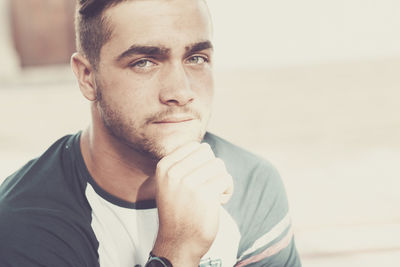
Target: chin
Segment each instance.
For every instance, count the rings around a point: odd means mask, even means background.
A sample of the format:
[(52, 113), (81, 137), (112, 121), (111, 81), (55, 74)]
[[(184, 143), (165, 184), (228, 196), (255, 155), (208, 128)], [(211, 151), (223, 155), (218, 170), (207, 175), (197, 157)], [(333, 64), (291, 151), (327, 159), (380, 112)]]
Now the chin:
[(164, 146), (166, 154), (168, 154), (172, 152), (178, 148), (188, 143), (193, 142), (200, 142), (204, 134), (197, 133), (199, 134), (176, 134), (171, 137), (169, 137), (166, 141)]
[(162, 139), (158, 146), (160, 149), (159, 148), (161, 158), (171, 153), (178, 148), (188, 143), (193, 142), (201, 142), (202, 139), (204, 135), (204, 133), (190, 133), (184, 132), (186, 133), (175, 133), (165, 137)]

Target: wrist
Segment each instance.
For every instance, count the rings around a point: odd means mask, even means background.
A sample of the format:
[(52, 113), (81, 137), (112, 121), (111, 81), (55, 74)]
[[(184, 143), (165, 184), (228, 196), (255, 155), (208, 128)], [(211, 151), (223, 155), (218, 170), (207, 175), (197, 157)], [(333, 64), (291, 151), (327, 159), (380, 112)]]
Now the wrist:
[(158, 244), (156, 243), (151, 253), (156, 256), (162, 258), (168, 259), (171, 265), (175, 267), (187, 267), (191, 266), (196, 267), (199, 265), (201, 257), (196, 255), (191, 251), (184, 249), (184, 246), (180, 246), (169, 244)]
[(160, 257), (156, 255), (151, 252), (150, 253), (149, 258), (145, 266), (146, 267), (173, 267), (173, 266), (170, 261), (166, 258), (164, 257)]

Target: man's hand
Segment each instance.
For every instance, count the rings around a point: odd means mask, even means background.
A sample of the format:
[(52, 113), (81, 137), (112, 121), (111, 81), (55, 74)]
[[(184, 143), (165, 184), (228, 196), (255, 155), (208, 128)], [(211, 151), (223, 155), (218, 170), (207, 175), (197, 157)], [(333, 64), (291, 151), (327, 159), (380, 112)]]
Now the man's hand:
[(232, 194), (233, 188), (232, 178), (227, 172), (223, 161), (215, 157), (208, 144), (190, 143), (179, 148), (159, 161), (157, 166), (155, 178), (156, 182), (156, 199), (159, 216), (159, 230), (153, 251), (155, 255), (168, 258), (172, 263), (174, 267), (183, 266), (198, 266), (201, 258), (209, 249), (217, 234), (219, 223), (219, 214), (220, 206), (228, 201)]

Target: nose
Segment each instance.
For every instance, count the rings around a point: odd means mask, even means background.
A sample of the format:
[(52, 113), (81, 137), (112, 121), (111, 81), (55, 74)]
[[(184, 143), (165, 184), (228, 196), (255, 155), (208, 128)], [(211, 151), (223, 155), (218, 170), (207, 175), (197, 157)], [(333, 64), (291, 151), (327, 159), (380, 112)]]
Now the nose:
[(163, 79), (161, 81), (161, 89), (159, 95), (160, 102), (166, 105), (171, 106), (182, 106), (186, 105), (194, 100), (195, 95), (191, 87), (190, 78), (181, 64), (171, 64), (170, 68), (166, 68)]

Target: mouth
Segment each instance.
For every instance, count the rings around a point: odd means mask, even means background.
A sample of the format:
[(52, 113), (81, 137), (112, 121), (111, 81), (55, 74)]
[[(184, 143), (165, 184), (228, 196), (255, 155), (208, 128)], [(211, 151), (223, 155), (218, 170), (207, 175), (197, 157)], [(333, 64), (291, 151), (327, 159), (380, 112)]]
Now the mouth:
[(163, 119), (152, 122), (155, 124), (174, 124), (188, 122), (194, 120), (194, 118), (192, 117), (166, 117), (168, 118), (163, 118)]

